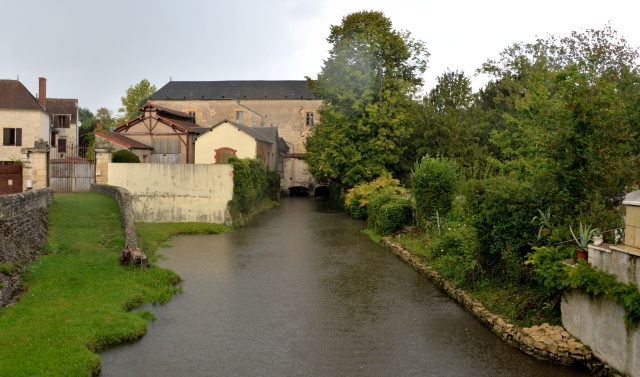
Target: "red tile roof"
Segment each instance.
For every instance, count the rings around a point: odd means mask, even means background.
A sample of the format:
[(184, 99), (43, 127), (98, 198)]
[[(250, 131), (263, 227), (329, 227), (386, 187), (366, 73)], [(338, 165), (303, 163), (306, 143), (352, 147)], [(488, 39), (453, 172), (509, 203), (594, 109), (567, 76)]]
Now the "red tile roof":
[(114, 132), (97, 132), (94, 134), (98, 137), (101, 137), (115, 143), (127, 148), (140, 149), (153, 149), (152, 147), (145, 144), (129, 138), (121, 134)]
[(183, 130), (184, 131), (194, 133), (200, 133), (194, 128), (199, 128), (200, 126), (191, 122), (172, 119), (165, 118), (161, 116), (158, 116), (158, 119), (163, 122), (168, 124), (173, 125)]
[(0, 80), (0, 109), (21, 109), (44, 110), (38, 101), (26, 88), (20, 81), (2, 79), (4, 80)]

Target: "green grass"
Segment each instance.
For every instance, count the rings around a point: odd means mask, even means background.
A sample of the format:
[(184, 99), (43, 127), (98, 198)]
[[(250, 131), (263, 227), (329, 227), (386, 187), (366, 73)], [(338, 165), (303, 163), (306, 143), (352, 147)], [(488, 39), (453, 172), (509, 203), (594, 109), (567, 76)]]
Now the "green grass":
[(381, 243), (381, 241), (383, 237), (379, 235), (374, 231), (371, 229), (367, 228), (365, 229), (360, 232), (368, 236), (373, 242), (377, 243)]
[[(124, 268), (118, 265), (119, 252), (123, 246), (123, 231), (118, 206), (113, 199), (93, 193), (56, 197), (50, 211), (49, 241), (45, 249), (46, 253), (25, 268), (23, 275), (26, 292), (19, 304), (0, 310), (0, 376), (87, 376), (96, 374), (100, 367), (100, 359), (94, 351), (122, 342), (138, 338), (145, 333), (147, 322), (154, 319), (150, 311), (132, 312), (126, 311), (145, 302), (166, 302), (179, 290), (173, 286), (181, 280), (175, 272), (152, 265), (147, 269)], [(161, 234), (172, 233), (168, 230), (156, 231), (143, 225), (139, 232), (144, 251), (145, 244), (151, 251)]]
[(148, 258), (152, 261), (156, 259), (156, 252), (159, 247), (166, 246), (166, 242), (173, 236), (177, 235), (196, 234), (216, 234), (232, 230), (232, 228), (221, 224), (199, 223), (194, 222), (174, 223), (155, 223), (137, 222), (136, 227), (139, 247), (144, 251)]

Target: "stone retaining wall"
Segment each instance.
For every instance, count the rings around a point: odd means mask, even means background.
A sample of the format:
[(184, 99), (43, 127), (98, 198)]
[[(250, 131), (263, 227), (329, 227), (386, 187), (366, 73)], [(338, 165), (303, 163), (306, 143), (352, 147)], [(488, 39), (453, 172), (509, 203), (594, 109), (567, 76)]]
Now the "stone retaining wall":
[(595, 376), (619, 376), (611, 368), (595, 358), (590, 350), (574, 338), (560, 326), (552, 326), (545, 324), (528, 328), (519, 328), (484, 308), (481, 302), (473, 298), (465, 291), (454, 286), (439, 273), (423, 264), (406, 249), (401, 245), (393, 241), (391, 237), (384, 237), (383, 241), (395, 255), (412, 266), (417, 270), (428, 277), (432, 282), (461, 304), (479, 320), (510, 345), (536, 358), (566, 365), (572, 365), (586, 368)]
[(22, 286), (22, 269), (41, 254), (43, 246), (47, 240), (49, 207), (53, 201), (53, 191), (50, 187), (11, 195), (0, 196), (0, 308), (4, 306)]
[(114, 199), (118, 202), (120, 209), (124, 231), (125, 239), (125, 248), (136, 249), (138, 248), (138, 244), (135, 221), (131, 196), (128, 190), (124, 188), (102, 184), (91, 184), (90, 191), (99, 193), (103, 195), (108, 196)]

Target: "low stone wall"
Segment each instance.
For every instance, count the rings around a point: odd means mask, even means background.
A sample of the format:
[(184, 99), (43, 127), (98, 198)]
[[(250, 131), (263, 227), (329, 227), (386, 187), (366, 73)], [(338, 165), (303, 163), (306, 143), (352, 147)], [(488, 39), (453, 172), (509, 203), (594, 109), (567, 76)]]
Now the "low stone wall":
[(22, 269), (41, 254), (43, 246), (47, 240), (49, 207), (53, 201), (53, 189), (46, 188), (10, 195), (0, 196), (0, 308), (4, 306), (22, 286)]
[(574, 338), (560, 326), (552, 326), (545, 324), (528, 328), (519, 328), (484, 308), (481, 302), (473, 298), (466, 292), (453, 286), (450, 282), (439, 273), (423, 264), (406, 249), (401, 245), (393, 241), (391, 237), (384, 237), (383, 241), (395, 255), (412, 266), (417, 270), (428, 277), (432, 282), (461, 304), (467, 310), (510, 345), (536, 358), (566, 365), (574, 365), (583, 367), (590, 371), (594, 376), (616, 376), (612, 369), (595, 358), (590, 350)]
[(125, 239), (125, 248), (138, 249), (138, 242), (131, 195), (128, 190), (120, 187), (101, 184), (91, 184), (90, 192), (96, 192), (114, 199), (118, 202), (120, 209), (123, 224)]

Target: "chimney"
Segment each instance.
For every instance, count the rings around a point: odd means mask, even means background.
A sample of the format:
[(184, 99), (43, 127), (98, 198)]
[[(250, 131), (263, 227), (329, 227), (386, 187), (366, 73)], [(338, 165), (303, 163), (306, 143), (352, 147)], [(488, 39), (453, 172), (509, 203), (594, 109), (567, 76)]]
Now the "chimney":
[(40, 76), (39, 81), (39, 95), (38, 99), (42, 107), (46, 110), (46, 78)]
[(100, 132), (104, 131), (103, 130), (103, 125), (101, 121), (98, 121), (97, 125), (96, 126), (97, 130)]

